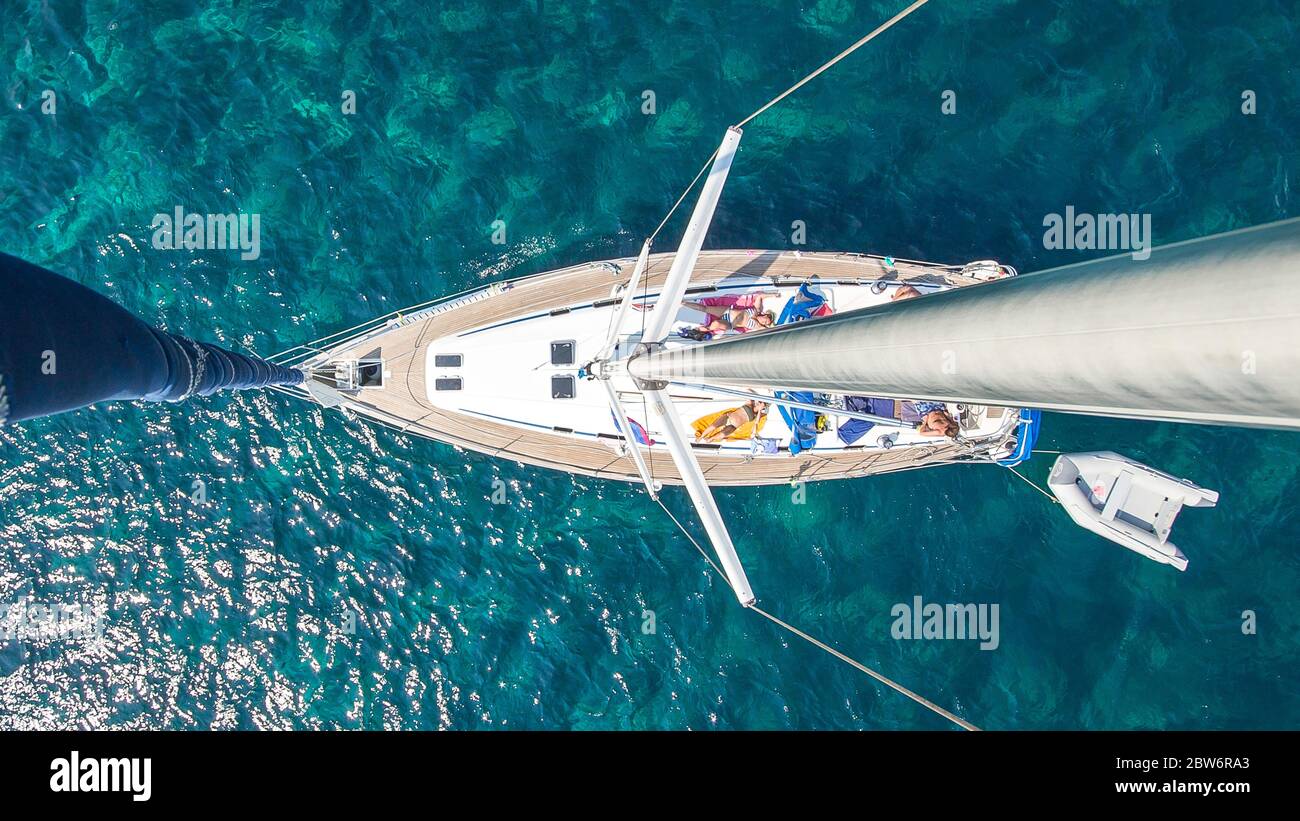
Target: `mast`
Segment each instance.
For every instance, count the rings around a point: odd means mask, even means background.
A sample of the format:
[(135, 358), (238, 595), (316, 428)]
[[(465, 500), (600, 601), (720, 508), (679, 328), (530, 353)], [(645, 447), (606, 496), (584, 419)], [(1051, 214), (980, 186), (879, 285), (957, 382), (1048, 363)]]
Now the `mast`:
[(99, 402), (118, 400), (177, 401), (193, 396), (206, 396), (220, 390), (300, 385), (304, 379), (303, 372), (152, 327), (100, 293), (42, 267), (0, 253), (0, 425), (63, 412)]
[(693, 346), (650, 350), (627, 363), (632, 376), (648, 381), (693, 381), (737, 386), (834, 391), (888, 397), (1041, 408), (1066, 412), (1135, 418), (1300, 429), (1300, 220), (1290, 220), (1154, 249), (1147, 260), (1115, 256)]

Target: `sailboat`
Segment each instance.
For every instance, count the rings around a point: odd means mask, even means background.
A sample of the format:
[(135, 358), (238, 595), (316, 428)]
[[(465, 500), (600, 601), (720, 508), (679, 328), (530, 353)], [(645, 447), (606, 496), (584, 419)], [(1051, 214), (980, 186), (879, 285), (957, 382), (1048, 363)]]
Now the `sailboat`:
[[(677, 252), (652, 255), (649, 240), (636, 258), (597, 261), (500, 283), (402, 311), (271, 358), (304, 373), (303, 384), (280, 389), (398, 430), (514, 461), (602, 478), (641, 483), (653, 497), (667, 484), (686, 487), (736, 596), (747, 605), (755, 599), (708, 487), (841, 479), (965, 462), (1017, 465), (1032, 453), (1043, 409), (1143, 418), (1296, 428), (1300, 405), (1296, 382), (1286, 370), (1241, 368), (1256, 350), (1276, 359), (1298, 339), (1295, 275), (1298, 236), (1295, 221), (1157, 249), (1145, 261), (1120, 256), (1027, 276), (993, 260), (947, 265), (855, 253), (701, 249), (742, 134), (732, 127), (721, 142)], [(688, 331), (717, 326), (708, 308), (749, 304), (771, 311), (772, 326), (702, 340)], [(909, 401), (919, 398), (938, 405), (957, 424), (951, 435), (929, 436), (902, 415)], [(699, 433), (732, 410), (761, 407), (745, 413), (736, 433), (709, 441)], [(1230, 289), (1222, 281), (1227, 257), (1237, 274)], [(851, 442), (844, 430), (867, 430)], [(897, 299), (909, 287), (918, 297)]]
[[(955, 437), (932, 436), (907, 419), (908, 403), (881, 396), (865, 410), (854, 410), (839, 391), (784, 390), (780, 385), (735, 386), (636, 369), (648, 353), (688, 353), (707, 342), (688, 333), (720, 322), (707, 308), (753, 318), (755, 310), (727, 306), (760, 304), (774, 329), (887, 306), (914, 292), (918, 298), (1017, 275), (1014, 267), (987, 259), (953, 266), (864, 254), (761, 250), (701, 250), (742, 134), (734, 127), (721, 143), (677, 253), (652, 255), (647, 241), (636, 258), (603, 260), (510, 281), (386, 316), (334, 339), (320, 340), (272, 359), (279, 364), (300, 368), (308, 378), (295, 391), (320, 403), (409, 433), (515, 461), (607, 479), (640, 482), (654, 496), (666, 485), (684, 485), (698, 508), (741, 602), (754, 599), (707, 486), (755, 485), (849, 478), (961, 462), (1020, 462), (1033, 444), (1039, 416), (1016, 407), (946, 402), (944, 409), (961, 429)], [(744, 429), (709, 441), (699, 435), (704, 422), (756, 405), (763, 407)], [(764, 334), (760, 327), (736, 337)]]
[[(712, 156), (636, 257), (599, 260), (489, 285), (405, 309), (276, 355), (269, 361), (302, 372), (302, 383), (275, 388), (396, 430), (521, 463), (643, 485), (654, 499), (667, 484), (685, 486), (737, 599), (751, 605), (755, 598), (709, 488), (848, 479), (957, 463), (994, 463), (1013, 468), (1032, 454), (1044, 410), (1190, 422), (1300, 427), (1300, 385), (1276, 359), (1296, 360), (1300, 292), (1295, 283), (1298, 234), (1294, 221), (1021, 276), (1013, 265), (989, 259), (946, 265), (853, 251), (831, 253), (784, 249), (703, 250), (706, 237), (742, 140), (743, 126), (926, 3), (918, 0), (726, 132)], [(1092, 530), (1151, 558), (1165, 554), (1134, 543), (1115, 521), (1163, 544), (1181, 490), (1160, 485), (1159, 470), (1122, 472), (1125, 498), (1153, 497), (1127, 511), (1103, 487), (1074, 470), (1087, 504), (1071, 496), (1071, 516)], [(697, 182), (700, 192), (675, 253), (652, 253), (653, 241)], [(1137, 507), (1165, 513), (1165, 523), (1141, 520)], [(1241, 365), (1259, 354), (1271, 361), (1266, 369)], [(1167, 563), (1186, 568), (1182, 554)]]
[[(652, 245), (673, 211), (633, 257), (595, 261), (485, 286), (409, 308), (284, 352), (270, 361), (303, 372), (303, 382), (277, 389), (395, 430), (516, 462), (640, 485), (657, 501), (665, 485), (686, 488), (720, 572), (741, 604), (794, 631), (761, 609), (710, 488), (854, 479), (883, 473), (973, 462), (1014, 467), (1033, 454), (1044, 410), (1127, 418), (1298, 429), (1300, 420), (1300, 223), (1294, 220), (1023, 275), (1008, 263), (990, 260), (943, 264), (854, 251), (828, 253), (786, 249), (703, 250), (747, 123), (923, 4), (920, 0), (727, 131), (687, 192), (702, 184), (676, 251), (652, 254)], [(1166, 540), (1181, 506), (1213, 506), (1218, 494), (1106, 451), (1061, 456), (1046, 494), (1059, 499), (1077, 523), (1142, 555), (1183, 571), (1188, 558)], [(797, 630), (800, 635), (963, 726), (970, 725)], [(938, 410), (938, 432), (924, 417)]]

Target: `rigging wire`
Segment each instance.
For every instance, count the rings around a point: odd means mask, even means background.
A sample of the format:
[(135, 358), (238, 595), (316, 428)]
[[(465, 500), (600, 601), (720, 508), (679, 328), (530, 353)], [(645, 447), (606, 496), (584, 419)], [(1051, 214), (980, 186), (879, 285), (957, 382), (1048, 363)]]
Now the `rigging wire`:
[(709, 157), (691, 182), (681, 194), (652, 234), (649, 236), (652, 242), (671, 218), (677, 209), (706, 172), (717, 155), (719, 149), (715, 149)]
[[(929, 1), (927, 0), (916, 0), (912, 4), (850, 46), (739, 122), (734, 127), (741, 128), (793, 93), (896, 24)], [(717, 155), (719, 149), (715, 149), (695, 176), (673, 205), (650, 237), (652, 241), (661, 231), (690, 192), (704, 175)]]
[[(981, 729), (902, 685), (863, 664), (751, 603), (747, 607), (775, 624), (821, 649), (926, 708), (968, 731), (977, 731)], [(729, 588), (730, 584), (725, 574), (694, 537), (681, 523), (660, 499), (654, 499), (667, 515)]]
[[(977, 732), (979, 728), (905, 687), (751, 603), (747, 607), (787, 631), (801, 638), (966, 730)], [(741, 128), (823, 73), (925, 4), (929, 0), (917, 0), (906, 8), (739, 122), (735, 128)], [(716, 158), (719, 149), (715, 149), (649, 237), (651, 242), (657, 237), (686, 198), (704, 176)], [(730, 589), (730, 583), (725, 573), (659, 497), (651, 495), (653, 499)], [(643, 285), (643, 303), (648, 295), (648, 276)], [(641, 329), (644, 336), (646, 322), (646, 312), (642, 310)], [(649, 418), (644, 392), (642, 392), (643, 413)], [(653, 482), (653, 454), (651, 454), (650, 469)], [(628, 445), (635, 448), (638, 443), (632, 442)]]
[(737, 124), (737, 128), (742, 127), (822, 73), (832, 67), (846, 57), (909, 15), (929, 0), (917, 0), (909, 6), (811, 73)]
[(910, 699), (968, 731), (977, 731), (981, 729), (883, 675), (871, 669), (756, 606), (752, 603), (749, 608), (790, 632), (800, 637), (889, 687), (906, 696)]

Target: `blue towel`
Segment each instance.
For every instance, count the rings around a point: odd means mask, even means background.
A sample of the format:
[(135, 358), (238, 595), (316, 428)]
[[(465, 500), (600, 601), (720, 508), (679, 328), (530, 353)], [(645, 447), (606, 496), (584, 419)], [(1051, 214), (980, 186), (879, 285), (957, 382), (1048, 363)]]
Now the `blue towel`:
[[(811, 410), (792, 408), (781, 405), (777, 408), (792, 433), (790, 448), (791, 455), (796, 455), (804, 450), (810, 450), (816, 445), (817, 439), (816, 421), (818, 414)], [(811, 403), (814, 395), (810, 392), (800, 391), (798, 392), (776, 392), (776, 398), (807, 403)]]
[[(887, 417), (892, 416), (893, 410), (893, 400), (861, 396), (845, 396), (845, 406), (847, 410)], [(877, 424), (871, 421), (856, 419), (850, 419), (838, 426), (837, 435), (842, 442), (847, 445), (853, 444)]]
[(784, 307), (777, 321), (776, 325), (781, 325), (809, 319), (812, 312), (826, 303), (825, 298), (809, 290), (808, 284), (804, 283), (799, 289), (795, 297), (791, 298)]

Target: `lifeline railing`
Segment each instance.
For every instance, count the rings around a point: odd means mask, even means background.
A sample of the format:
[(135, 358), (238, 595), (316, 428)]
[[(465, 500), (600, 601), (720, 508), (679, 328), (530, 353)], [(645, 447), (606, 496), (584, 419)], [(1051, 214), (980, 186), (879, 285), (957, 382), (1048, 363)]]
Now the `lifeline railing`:
[[(265, 358), (270, 362), (289, 367), (299, 364), (317, 355), (330, 353), (328, 349), (353, 344), (380, 330), (420, 321), (452, 308), (508, 290), (517, 283), (540, 276), (560, 276), (584, 268), (605, 268), (610, 261), (602, 260), (583, 263), (541, 274), (527, 274), (465, 289), (450, 295), (437, 298), (396, 310), (359, 324), (292, 347)], [(879, 261), (888, 273), (897, 262), (907, 266), (929, 269), (944, 273), (961, 275), (968, 265), (952, 265), (880, 255), (851, 252), (808, 252), (814, 255), (823, 255), (837, 261), (847, 258)], [(712, 256), (735, 254), (736, 250), (703, 251), (702, 260)], [(627, 257), (613, 260), (614, 264), (633, 263), (635, 258)]]

